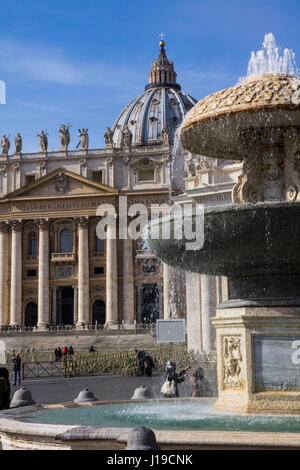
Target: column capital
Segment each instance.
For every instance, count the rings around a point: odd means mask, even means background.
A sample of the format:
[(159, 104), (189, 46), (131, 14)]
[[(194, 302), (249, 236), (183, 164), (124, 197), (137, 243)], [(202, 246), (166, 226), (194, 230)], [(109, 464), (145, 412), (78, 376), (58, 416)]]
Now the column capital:
[(48, 229), (50, 224), (49, 219), (43, 218), (39, 218), (41, 219), (36, 219), (35, 222), (39, 229), (42, 230), (46, 230)]
[(0, 232), (3, 233), (7, 233), (9, 228), (9, 224), (5, 221), (1, 221), (0, 224)]
[(12, 230), (12, 231), (17, 232), (21, 232), (22, 230), (22, 225), (23, 225), (21, 221), (15, 220), (14, 220), (10, 222), (10, 226)]
[(87, 228), (89, 224), (89, 219), (88, 217), (80, 216), (81, 217), (76, 217), (74, 218), (75, 222), (78, 226), (78, 227), (83, 228)]

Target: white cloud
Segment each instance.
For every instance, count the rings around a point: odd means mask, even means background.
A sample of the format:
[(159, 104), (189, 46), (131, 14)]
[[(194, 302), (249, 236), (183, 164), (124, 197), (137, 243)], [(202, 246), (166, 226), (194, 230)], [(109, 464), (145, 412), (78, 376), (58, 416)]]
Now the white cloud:
[(132, 89), (141, 86), (145, 81), (144, 75), (122, 64), (111, 65), (103, 61), (87, 62), (69, 59), (63, 49), (27, 43), (22, 43), (15, 40), (0, 37), (0, 70), (5, 72), (14, 74), (15, 79), (22, 80), (35, 80), (45, 82), (51, 82), (64, 85), (73, 85), (78, 86), (93, 85), (112, 90), (113, 89), (119, 90), (123, 87), (125, 82), (127, 87)]

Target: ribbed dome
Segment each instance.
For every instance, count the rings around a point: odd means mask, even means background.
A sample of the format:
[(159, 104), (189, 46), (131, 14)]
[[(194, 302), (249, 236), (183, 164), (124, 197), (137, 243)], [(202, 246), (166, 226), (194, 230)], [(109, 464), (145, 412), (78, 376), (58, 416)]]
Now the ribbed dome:
[(176, 75), (173, 64), (167, 59), (164, 48), (163, 41), (160, 45), (161, 49), (158, 59), (152, 63), (152, 67), (149, 76), (150, 82), (146, 87), (145, 92), (132, 101), (121, 113), (116, 120), (112, 129), (113, 133), (113, 143), (115, 147), (122, 147), (123, 133), (127, 125), (132, 134), (132, 145), (155, 144), (160, 144), (163, 140), (163, 128), (169, 132), (169, 142), (173, 143), (176, 130), (181, 124), (186, 113), (195, 105), (197, 101), (189, 95), (181, 91), (180, 85), (176, 83)]

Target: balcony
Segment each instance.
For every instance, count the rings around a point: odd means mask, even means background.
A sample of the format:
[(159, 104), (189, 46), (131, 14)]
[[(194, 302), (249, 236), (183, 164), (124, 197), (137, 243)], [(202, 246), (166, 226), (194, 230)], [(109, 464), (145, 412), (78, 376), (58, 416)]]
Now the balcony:
[(55, 263), (59, 263), (63, 262), (64, 263), (66, 262), (71, 263), (75, 262), (77, 257), (75, 252), (70, 252), (72, 253), (52, 253), (51, 258), (51, 262)]

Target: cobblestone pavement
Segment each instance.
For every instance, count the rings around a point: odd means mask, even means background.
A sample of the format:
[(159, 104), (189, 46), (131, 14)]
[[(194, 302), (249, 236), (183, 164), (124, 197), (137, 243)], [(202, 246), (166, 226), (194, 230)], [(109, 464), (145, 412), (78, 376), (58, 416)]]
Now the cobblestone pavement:
[[(22, 386), (30, 390), (34, 399), (37, 404), (52, 404), (73, 401), (80, 391), (86, 388), (90, 389), (99, 400), (109, 400), (130, 399), (135, 389), (140, 386), (144, 385), (153, 391), (153, 397), (160, 397), (159, 392), (164, 380), (164, 374), (156, 373), (151, 377), (143, 376), (130, 378), (111, 376), (94, 376), (66, 378), (51, 378), (28, 380), (23, 381)], [(188, 380), (179, 385), (179, 390), (180, 396), (189, 396), (190, 389)], [(215, 371), (207, 371), (207, 378), (213, 383), (215, 383)], [(11, 398), (19, 386), (11, 385)]]

